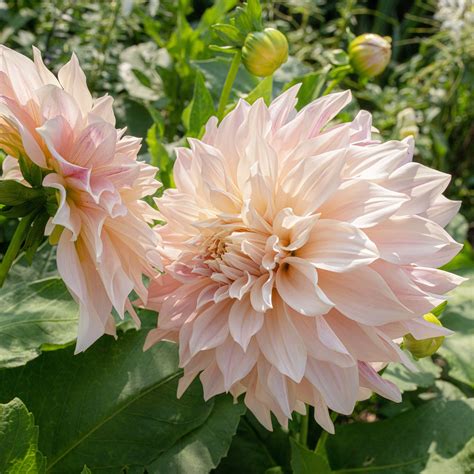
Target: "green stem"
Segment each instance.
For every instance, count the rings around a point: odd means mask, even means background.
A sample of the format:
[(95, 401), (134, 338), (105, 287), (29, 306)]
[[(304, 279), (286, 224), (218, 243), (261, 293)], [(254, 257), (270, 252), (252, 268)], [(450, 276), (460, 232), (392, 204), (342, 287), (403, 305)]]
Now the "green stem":
[(232, 87), (237, 74), (241, 59), (241, 53), (239, 50), (235, 55), (231, 63), (222, 91), (219, 102), (217, 116), (220, 122), (224, 118), (225, 110)]
[(10, 269), (15, 259), (20, 251), (22, 245), (26, 238), (29, 229), (37, 213), (36, 209), (35, 211), (22, 218), (17, 227), (10, 243), (0, 265), (0, 287), (2, 287)]
[[(327, 439), (329, 434), (327, 431), (323, 430), (317, 442), (317, 443), (316, 447), (314, 451), (315, 453), (320, 455), (325, 458), (327, 457), (326, 452), (326, 447), (325, 447)], [(331, 418), (334, 423), (338, 415), (335, 411), (331, 414)]]
[(299, 440), (302, 445), (307, 446), (308, 429), (309, 423), (309, 409), (308, 405), (306, 409), (306, 413), (301, 419), (301, 425), (300, 427)]
[(323, 96), (328, 94), (339, 84), (340, 80), (338, 79), (333, 79), (328, 85), (322, 94)]

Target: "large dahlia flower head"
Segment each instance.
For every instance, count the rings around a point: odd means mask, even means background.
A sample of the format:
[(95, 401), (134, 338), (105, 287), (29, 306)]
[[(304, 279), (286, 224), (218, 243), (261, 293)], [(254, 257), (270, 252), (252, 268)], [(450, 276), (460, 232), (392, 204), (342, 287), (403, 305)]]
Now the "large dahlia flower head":
[(305, 413), (305, 403), (314, 406), (315, 420), (329, 432), (335, 430), (327, 408), (346, 415), (352, 413), (355, 403), (375, 392), (393, 401), (401, 401), (398, 387), (378, 375), (378, 370), (391, 361), (415, 368), (396, 340), (409, 332), (419, 339), (449, 334), (448, 330), (425, 321), (423, 315), (445, 300), (444, 294), (463, 281), (459, 277), (438, 269), (461, 249), (443, 228), (458, 210), (460, 204), (441, 196), (451, 177), (412, 161), (413, 140), (380, 142), (372, 137), (371, 114), (362, 110), (352, 122), (333, 125), (329, 123), (352, 98), (349, 91), (321, 97), (298, 112), (295, 108), (298, 86), (294, 86), (267, 106), (260, 98), (252, 106), (243, 100), (219, 123), (211, 117), (202, 140), (189, 139), (190, 148), (178, 148), (174, 174), (177, 189), (169, 189), (156, 201), (166, 225), (155, 228), (161, 239), (165, 273), (150, 284), (148, 306), (159, 311), (157, 328), (148, 333), (147, 348), (160, 340), (178, 341), (180, 366), (185, 370), (178, 389), (179, 397), (198, 374), (201, 379), (206, 399), (222, 392), (230, 392), (236, 398), (243, 394), (245, 403), (267, 429), (272, 428), (271, 413), (285, 426), (293, 411)]
[(17, 159), (23, 156), (42, 169), (44, 175), (43, 186), (56, 190), (58, 205), (57, 213), (49, 220), (46, 231), (52, 241), (57, 241), (57, 261), (59, 273), (80, 306), (78, 337), (76, 351), (83, 351), (105, 332), (114, 334), (115, 326), (112, 310), (122, 317), (127, 310), (139, 322), (128, 296), (133, 290), (145, 302), (147, 298), (147, 290), (143, 283), (143, 274), (152, 277), (160, 264), (157, 250), (158, 236), (149, 226), (156, 217), (156, 211), (141, 199), (145, 196), (154, 194), (159, 185), (155, 178), (157, 169), (137, 160), (141, 140), (125, 135), (125, 130), (116, 129), (111, 97), (92, 98), (76, 56), (60, 69), (57, 78), (45, 67), (39, 51), (34, 48), (34, 61), (5, 47), (0, 45), (0, 148), (8, 154), (3, 164), (4, 178), (23, 180)]

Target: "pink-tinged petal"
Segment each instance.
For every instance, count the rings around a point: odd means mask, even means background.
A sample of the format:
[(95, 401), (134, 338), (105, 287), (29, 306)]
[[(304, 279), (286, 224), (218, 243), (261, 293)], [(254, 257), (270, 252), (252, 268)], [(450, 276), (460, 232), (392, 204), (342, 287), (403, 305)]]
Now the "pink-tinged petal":
[(340, 174), (345, 161), (345, 150), (336, 150), (316, 156), (310, 157), (300, 162), (287, 176), (282, 184), (282, 191), (281, 195), (277, 196), (277, 208), (291, 207), (296, 214), (303, 215), (316, 212), (322, 204), (332, 196), (339, 186), (341, 182)]
[(273, 307), (272, 300), (272, 294), (274, 278), (273, 273), (268, 273), (270, 274), (265, 274), (258, 278), (255, 282), (250, 293), (250, 299), (253, 309), (258, 312), (264, 313)]
[(200, 379), (202, 383), (204, 395), (204, 400), (206, 401), (218, 394), (225, 392), (224, 386), (223, 377), (216, 362), (212, 362), (200, 375)]
[(108, 95), (106, 95), (94, 100), (92, 108), (90, 114), (97, 116), (114, 126), (116, 125), (116, 121), (113, 109), (113, 103), (114, 101), (112, 97)]
[(70, 162), (83, 167), (91, 167), (98, 168), (106, 165), (114, 159), (116, 149), (117, 135), (116, 129), (110, 124), (106, 122), (99, 122), (90, 125), (84, 129), (75, 141), (68, 157)]
[(53, 73), (48, 70), (44, 64), (40, 50), (33, 46), (33, 55), (34, 63), (36, 67), (38, 74), (41, 80), (44, 85), (49, 84), (53, 85), (57, 87), (60, 87), (59, 81), (56, 78)]
[(367, 142), (371, 142), (372, 124), (372, 117), (370, 113), (364, 110), (361, 110), (350, 124), (351, 130), (350, 141), (354, 144)]
[(272, 122), (272, 128), (274, 134), (276, 132), (290, 120), (292, 120), (296, 114), (297, 95), (301, 86), (301, 83), (292, 86), (274, 100), (269, 107), (269, 111)]
[(304, 374), (307, 356), (305, 345), (298, 332), (289, 318), (283, 303), (279, 301), (274, 310), (265, 315), (263, 328), (256, 335), (260, 349), (267, 360), (283, 374), (286, 375), (296, 382), (300, 381)]
[(291, 208), (285, 208), (278, 213), (275, 218), (273, 224), (274, 233), (279, 237), (280, 244), (284, 250), (293, 251), (303, 246), (308, 240), (312, 229), (315, 223), (318, 219), (320, 215), (296, 216)]
[(331, 301), (318, 286), (318, 273), (310, 263), (301, 258), (295, 257), (287, 257), (281, 263), (276, 276), (276, 288), (283, 301), (296, 311), (307, 316), (315, 316), (327, 313), (333, 305)]
[(362, 387), (365, 387), (386, 398), (397, 403), (401, 402), (402, 398), (400, 391), (396, 385), (388, 380), (384, 380), (370, 365), (364, 362), (359, 362), (358, 364), (360, 383)]
[(81, 111), (84, 116), (92, 110), (92, 97), (88, 88), (85, 75), (80, 66), (76, 55), (73, 53), (70, 61), (61, 68), (58, 73), (58, 78), (65, 91), (72, 96), (81, 109)]
[(443, 259), (446, 259), (445, 263), (455, 256), (463, 246), (456, 243), (443, 228), (437, 224), (417, 216), (411, 216), (409, 217), (393, 217), (387, 220), (380, 225), (366, 230), (367, 235), (376, 245), (383, 259), (396, 264), (407, 264), (429, 260), (440, 251), (443, 251)]
[(226, 392), (237, 382), (245, 377), (252, 369), (256, 364), (259, 353), (258, 347), (254, 341), (249, 344), (245, 352), (240, 345), (235, 342), (232, 338), (228, 338), (225, 342), (216, 349), (216, 357), (218, 366), (224, 378), (224, 388)]
[(317, 423), (321, 425), (325, 430), (331, 434), (335, 434), (335, 429), (334, 424), (329, 413), (327, 405), (324, 401), (321, 395), (315, 389), (314, 394), (314, 417)]
[(411, 310), (414, 314), (421, 315), (426, 313), (443, 302), (445, 298), (436, 295), (425, 291), (421, 288), (412, 280), (407, 275), (400, 266), (379, 260), (371, 266), (386, 282), (402, 304)]
[(442, 227), (445, 227), (459, 211), (461, 205), (461, 201), (452, 201), (441, 195), (436, 198), (431, 204), (429, 208), (423, 213), (419, 215), (438, 224)]
[(372, 227), (382, 221), (395, 214), (406, 201), (410, 200), (407, 195), (397, 192), (392, 191), (369, 181), (360, 180), (350, 180), (343, 183), (327, 202), (325, 202), (319, 210), (324, 218), (334, 219), (347, 222), (352, 224), (359, 228), (365, 228)]
[(295, 118), (280, 128), (274, 136), (274, 142), (280, 148), (288, 150), (295, 147), (299, 142), (316, 136), (320, 131), (324, 125), (337, 115), (337, 113), (349, 103), (351, 99), (351, 94), (349, 90), (341, 93), (335, 93), (322, 97), (311, 103), (298, 112)]
[(75, 101), (72, 96), (61, 89), (52, 85), (46, 85), (37, 91), (37, 95), (40, 101), (40, 110), (44, 120), (48, 120), (60, 117), (67, 121), (67, 122), (72, 129), (76, 128), (80, 122), (81, 118), (79, 105)]
[(290, 396), (288, 382), (285, 376), (278, 370), (274, 367), (271, 367), (268, 373), (267, 380), (266, 380), (268, 387), (270, 390), (273, 398), (274, 398), (285, 417), (290, 418), (291, 416), (291, 406), (289, 398)]
[(71, 240), (77, 240), (81, 228), (81, 222), (74, 203), (67, 201), (67, 193), (65, 187), (66, 185), (64, 180), (60, 175), (53, 173), (49, 173), (43, 180), (43, 186), (57, 189), (59, 193), (59, 200), (58, 209), (52, 220), (52, 224), (62, 226), (71, 231)]
[(436, 198), (445, 190), (449, 183), (450, 179), (450, 175), (432, 169), (418, 163), (408, 163), (396, 170), (384, 181), (383, 185), (392, 190), (410, 196), (409, 200), (403, 204), (397, 212), (399, 216), (418, 214), (425, 211), (429, 208)]
[(422, 289), (427, 292), (442, 295), (452, 290), (467, 280), (466, 278), (442, 270), (431, 268), (415, 266), (406, 266), (401, 268), (410, 279)]
[(309, 357), (306, 368), (305, 376), (316, 388), (320, 393), (326, 404), (332, 409), (343, 414), (351, 414), (354, 408), (357, 399), (359, 384), (357, 366), (347, 367), (342, 368), (329, 362), (321, 361)]
[(374, 243), (361, 231), (357, 227), (340, 221), (329, 219), (319, 219), (312, 229), (311, 236), (307, 244), (296, 252), (296, 255), (320, 269), (336, 272), (345, 272), (359, 267), (368, 265), (378, 258), (378, 250)]
[(422, 318), (418, 318), (403, 322), (403, 324), (406, 329), (406, 333), (411, 333), (415, 339), (420, 340), (433, 337), (448, 336), (452, 335), (454, 331), (452, 331), (447, 328), (431, 323), (427, 321)]
[(17, 99), (20, 104), (25, 105), (31, 100), (35, 100), (34, 92), (42, 86), (43, 82), (33, 62), (25, 56), (14, 51), (6, 46), (0, 45), (0, 73), (5, 74), (5, 77), (8, 77), (13, 88), (15, 96), (10, 98)]
[(331, 362), (342, 367), (354, 366), (355, 362), (353, 358), (349, 353), (337, 336), (322, 318), (307, 318), (289, 310), (293, 322), (301, 337), (304, 341), (308, 351), (308, 356), (317, 359)]
[(411, 159), (412, 149), (412, 145), (410, 141), (390, 141), (380, 144), (362, 145), (350, 146), (347, 154), (346, 165), (342, 175), (348, 179), (352, 178), (375, 179), (386, 178), (394, 171)]
[(259, 332), (262, 327), (264, 321), (264, 317), (263, 313), (255, 311), (250, 302), (250, 298), (247, 294), (241, 301), (235, 301), (230, 309), (229, 318), (229, 327), (230, 333), (234, 340), (246, 351), (252, 337)]
[(319, 272), (319, 283), (322, 289), (338, 310), (349, 318), (364, 324), (368, 324), (376, 326), (413, 317), (413, 312), (403, 305), (384, 280), (377, 272), (369, 268), (362, 267), (349, 272), (341, 273), (335, 273), (324, 271)]
[(199, 314), (196, 318), (193, 324), (193, 332), (189, 341), (189, 345), (192, 356), (200, 351), (217, 347), (225, 341), (229, 332), (228, 321), (228, 312), (230, 305), (228, 301), (224, 301), (210, 306)]

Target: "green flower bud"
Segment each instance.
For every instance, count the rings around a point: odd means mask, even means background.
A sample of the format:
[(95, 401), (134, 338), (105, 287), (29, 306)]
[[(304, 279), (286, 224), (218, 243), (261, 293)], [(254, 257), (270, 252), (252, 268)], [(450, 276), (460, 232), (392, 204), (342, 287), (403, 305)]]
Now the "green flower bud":
[(399, 130), (399, 135), (401, 139), (412, 136), (416, 139), (419, 133), (419, 129), (417, 125), (416, 115), (414, 109), (409, 107), (400, 111), (397, 115), (397, 127)]
[[(422, 358), (430, 356), (434, 354), (441, 346), (444, 340), (444, 336), (434, 337), (421, 340), (416, 339), (410, 334), (408, 334), (403, 337), (403, 344), (404, 348), (408, 350), (414, 357), (418, 358)], [(432, 313), (428, 313), (423, 316), (426, 321), (437, 325), (442, 327), (442, 325), (438, 318)]]
[(382, 37), (376, 34), (367, 33), (357, 37), (350, 43), (348, 52), (351, 64), (353, 68), (360, 76), (372, 78), (382, 73), (390, 61), (391, 55), (391, 37)]
[(242, 50), (242, 61), (246, 68), (251, 74), (262, 77), (270, 76), (288, 59), (288, 43), (284, 34), (277, 30), (272, 28), (266, 28), (265, 30), (256, 32), (249, 33), (246, 38)]

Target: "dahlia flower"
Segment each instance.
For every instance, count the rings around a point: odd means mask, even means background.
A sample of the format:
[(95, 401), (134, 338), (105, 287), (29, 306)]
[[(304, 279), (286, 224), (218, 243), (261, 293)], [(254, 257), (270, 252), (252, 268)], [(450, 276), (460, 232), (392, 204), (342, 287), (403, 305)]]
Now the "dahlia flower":
[(20, 179), (21, 175), (16, 159), (23, 156), (42, 169), (44, 175), (43, 186), (55, 189), (58, 201), (58, 210), (48, 223), (46, 231), (52, 241), (57, 243), (57, 264), (59, 273), (80, 307), (77, 352), (84, 350), (105, 332), (114, 333), (113, 308), (122, 318), (126, 310), (138, 321), (128, 296), (134, 290), (144, 302), (147, 297), (147, 290), (143, 283), (143, 275), (154, 275), (154, 266), (159, 265), (159, 256), (156, 250), (158, 238), (149, 225), (156, 216), (153, 209), (140, 199), (154, 193), (160, 184), (155, 180), (156, 169), (136, 160), (141, 140), (124, 135), (125, 130), (116, 130), (111, 97), (105, 96), (94, 100), (87, 87), (85, 76), (75, 55), (59, 71), (57, 79), (44, 65), (39, 51), (34, 48), (34, 61), (0, 45), (0, 146), (8, 155), (5, 164), (8, 177)]
[(357, 400), (368, 396), (373, 391), (398, 402), (401, 396), (396, 386), (380, 377), (376, 370), (389, 362), (412, 363), (394, 340), (410, 332), (418, 339), (444, 335), (450, 331), (425, 321), (422, 316), (445, 299), (442, 295), (461, 282), (458, 277), (435, 268), (453, 258), (461, 247), (442, 229), (460, 207), (442, 196), (450, 176), (412, 162), (413, 140), (380, 142), (371, 137), (371, 115), (362, 110), (352, 122), (329, 126), (329, 122), (351, 99), (350, 92), (336, 93), (320, 98), (296, 113), (295, 107), (298, 85), (274, 100), (268, 108), (261, 99), (250, 105), (242, 99), (219, 125), (214, 117), (209, 120), (203, 140), (189, 139), (190, 148), (178, 148), (174, 174), (177, 189), (168, 189), (157, 202), (165, 226), (157, 226), (165, 272), (150, 284), (148, 306), (159, 311), (157, 328), (148, 333), (146, 348), (161, 340), (179, 341), (179, 361), (185, 372), (178, 387), (179, 397), (199, 373), (206, 399), (224, 391), (237, 397), (245, 393), (245, 403), (265, 427), (271, 429), (271, 411), (284, 426), (294, 411), (305, 413), (305, 403), (314, 406), (316, 421), (328, 431), (334, 430), (327, 408), (350, 415)]

